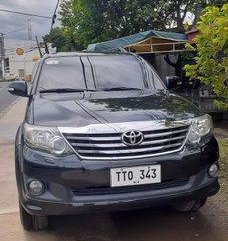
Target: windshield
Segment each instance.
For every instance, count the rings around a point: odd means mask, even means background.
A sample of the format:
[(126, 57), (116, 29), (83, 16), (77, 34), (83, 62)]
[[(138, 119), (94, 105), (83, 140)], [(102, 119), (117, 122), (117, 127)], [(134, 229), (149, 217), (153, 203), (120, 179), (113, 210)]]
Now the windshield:
[(70, 88), (75, 89), (84, 89), (86, 88), (84, 76), (83, 71), (83, 67), (81, 62), (80, 57), (58, 57), (56, 58), (50, 58), (46, 59), (42, 67), (39, 79), (38, 88), (39, 90), (56, 89)]
[(110, 90), (114, 91), (132, 89), (146, 89), (154, 85), (147, 83), (153, 82), (153, 77), (149, 81), (145, 71), (141, 64), (142, 64), (136, 57), (129, 55), (113, 54), (111, 55), (101, 55), (79, 56), (73, 56), (49, 58), (44, 61), (38, 81), (38, 91), (45, 91), (50, 90), (50, 92), (61, 92), (56, 90), (60, 89), (63, 93), (65, 88), (69, 92), (75, 90), (102, 90), (106, 91)]
[(141, 65), (139, 61), (134, 57), (126, 55), (109, 55), (105, 56), (93, 56), (89, 58), (92, 65), (93, 70), (96, 84), (98, 89), (110, 89), (119, 87), (132, 88), (144, 89), (145, 87), (144, 82), (144, 78)]

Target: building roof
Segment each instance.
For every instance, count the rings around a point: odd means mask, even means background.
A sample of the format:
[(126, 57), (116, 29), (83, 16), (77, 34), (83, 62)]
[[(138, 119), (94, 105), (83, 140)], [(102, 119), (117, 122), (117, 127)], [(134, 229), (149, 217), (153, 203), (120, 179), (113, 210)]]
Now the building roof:
[[(186, 42), (187, 41), (186, 36), (185, 34), (179, 33), (159, 31), (153, 30), (148, 30), (150, 31), (141, 32), (128, 36), (108, 41), (94, 44), (90, 44), (87, 49), (88, 51), (101, 52), (119, 51), (122, 49), (134, 50), (131, 52), (137, 52), (137, 53), (141, 52), (145, 53), (148, 52), (165, 51), (169, 51), (170, 47), (168, 49), (164, 46), (169, 44), (174, 44), (174, 45), (178, 43), (182, 44)], [(156, 48), (153, 51), (152, 47), (157, 47), (157, 51)], [(172, 48), (173, 50), (173, 45)]]

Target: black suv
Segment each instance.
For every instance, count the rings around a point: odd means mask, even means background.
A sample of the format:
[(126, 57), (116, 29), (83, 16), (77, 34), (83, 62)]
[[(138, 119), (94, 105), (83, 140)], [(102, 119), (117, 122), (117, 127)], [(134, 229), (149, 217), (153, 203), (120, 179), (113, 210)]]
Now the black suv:
[(165, 86), (151, 66), (141, 58), (131, 54), (83, 53), (63, 53), (44, 56), (34, 71), (32, 84), (28, 86), (24, 81), (16, 81), (9, 86), (9, 92), (13, 94), (28, 97), (28, 101), (25, 118), (18, 130), (15, 143), (15, 156), (16, 174), (19, 197), (21, 220), (23, 227), (28, 230), (36, 230), (46, 228), (48, 224), (48, 215), (57, 215), (76, 214), (82, 212), (123, 210), (148, 207), (154, 205), (171, 205), (179, 211), (195, 211), (204, 205), (208, 196), (215, 195), (219, 191), (218, 177), (218, 145), (212, 133), (212, 121), (209, 115), (203, 113), (195, 106), (184, 98), (167, 90), (175, 85), (171, 77)]

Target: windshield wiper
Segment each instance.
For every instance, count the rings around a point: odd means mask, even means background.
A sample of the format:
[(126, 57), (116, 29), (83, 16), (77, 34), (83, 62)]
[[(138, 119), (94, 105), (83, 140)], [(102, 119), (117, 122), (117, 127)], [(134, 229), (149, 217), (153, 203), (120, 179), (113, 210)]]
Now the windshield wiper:
[(113, 87), (111, 88), (105, 88), (101, 90), (106, 91), (115, 91), (130, 90), (143, 90), (139, 88), (127, 87)]
[[(93, 89), (81, 89), (65, 88), (54, 88), (52, 89), (42, 89), (38, 92), (43, 93), (68, 93), (81, 92), (90, 91), (92, 92), (99, 91), (99, 90)], [(132, 90), (143, 90), (138, 88), (124, 87), (113, 87), (111, 88), (107, 88), (101, 89), (101, 91), (115, 91)]]
[(95, 91), (97, 90), (84, 89), (80, 89), (64, 88), (58, 88), (54, 89), (43, 89), (38, 92), (43, 93), (69, 93), (78, 92), (91, 91)]

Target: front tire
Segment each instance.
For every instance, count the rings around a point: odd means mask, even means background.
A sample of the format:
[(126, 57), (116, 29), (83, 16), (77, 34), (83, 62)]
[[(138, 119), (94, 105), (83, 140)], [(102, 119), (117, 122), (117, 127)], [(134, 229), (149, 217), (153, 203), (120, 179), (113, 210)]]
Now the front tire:
[(46, 216), (37, 216), (29, 214), (23, 207), (19, 202), (20, 217), (21, 223), (24, 229), (28, 231), (36, 231), (46, 229), (48, 226), (48, 217)]
[(205, 204), (207, 200), (207, 198), (202, 198), (200, 199), (194, 200), (182, 202), (179, 202), (172, 205), (174, 209), (180, 212), (193, 212), (198, 210), (205, 205)]

